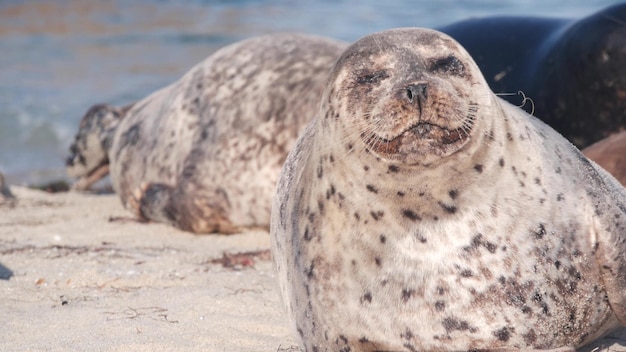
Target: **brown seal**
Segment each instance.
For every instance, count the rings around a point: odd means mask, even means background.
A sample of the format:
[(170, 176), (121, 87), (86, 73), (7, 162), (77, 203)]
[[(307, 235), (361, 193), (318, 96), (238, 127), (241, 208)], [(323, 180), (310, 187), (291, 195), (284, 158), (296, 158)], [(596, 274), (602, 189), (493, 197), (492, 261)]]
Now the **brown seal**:
[[(344, 43), (324, 38), (300, 34), (275, 34), (249, 39), (224, 47), (194, 67), (179, 80), (125, 109), (118, 109), (107, 106), (96, 106), (85, 116), (67, 162), (69, 174), (84, 177), (87, 185), (109, 169), (112, 185), (126, 206), (145, 219), (168, 223), (184, 230), (200, 233), (220, 232), (233, 233), (244, 227), (269, 225), (271, 202), (281, 165), (299, 133), (316, 112), (322, 90), (331, 66), (345, 47)], [(100, 116), (97, 123), (87, 122), (91, 116)]]
[(582, 151), (588, 158), (594, 161), (610, 173), (626, 187), (626, 131), (622, 131), (622, 132), (614, 134), (586, 148)]
[(344, 52), (333, 69), (323, 95), (319, 113), (296, 144), (283, 168), (272, 214), (271, 235), (273, 255), (285, 308), (306, 351), (406, 351), (531, 350), (554, 349), (571, 351), (626, 323), (626, 208), (626, 191), (614, 178), (584, 156), (552, 128), (493, 94), (470, 55), (449, 36), (427, 29), (407, 28), (375, 33), (354, 43)]

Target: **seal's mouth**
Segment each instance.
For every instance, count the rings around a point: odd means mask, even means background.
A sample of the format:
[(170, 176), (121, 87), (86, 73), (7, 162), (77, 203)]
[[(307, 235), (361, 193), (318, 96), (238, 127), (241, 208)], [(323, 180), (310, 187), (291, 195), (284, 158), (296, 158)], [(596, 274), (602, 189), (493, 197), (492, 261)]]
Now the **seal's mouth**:
[(374, 152), (384, 155), (404, 154), (408, 152), (427, 153), (433, 148), (446, 149), (447, 146), (461, 142), (468, 136), (470, 128), (465, 128), (449, 129), (427, 122), (421, 122), (411, 126), (392, 139), (386, 139), (374, 134), (367, 135), (363, 134), (361, 136)]

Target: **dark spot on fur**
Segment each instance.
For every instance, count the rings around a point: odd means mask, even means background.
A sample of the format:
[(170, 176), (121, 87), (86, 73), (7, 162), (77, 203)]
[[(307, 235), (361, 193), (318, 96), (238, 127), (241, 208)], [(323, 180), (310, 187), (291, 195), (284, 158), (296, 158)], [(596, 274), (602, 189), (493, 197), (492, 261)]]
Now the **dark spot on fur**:
[(349, 343), (348, 342), (348, 339), (344, 336), (343, 335), (339, 335), (339, 339), (345, 344)]
[(369, 343), (369, 341), (366, 337), (362, 337), (357, 341), (362, 344)]
[(476, 332), (476, 328), (472, 328), (467, 321), (454, 319), (455, 318), (445, 318), (442, 323), (442, 325), (446, 331), (448, 333), (449, 333), (453, 331), (465, 331)]
[(564, 199), (564, 195), (562, 193), (558, 193), (557, 196), (556, 200), (559, 201), (565, 200)]
[(449, 193), (450, 198), (454, 200), (455, 199), (456, 199), (458, 195), (458, 191), (456, 190), (450, 190)]
[(530, 329), (527, 333), (522, 335), (523, 338), (525, 343), (529, 346), (530, 346), (534, 345), (537, 340), (537, 336), (534, 330), (532, 329)]
[(369, 183), (366, 187), (368, 191), (369, 191), (373, 193), (378, 193), (378, 191), (376, 187), (370, 184)]
[(412, 210), (408, 209), (404, 209), (403, 212), (403, 216), (413, 221), (417, 221), (422, 219), (415, 213)]
[(369, 171), (369, 166), (365, 165), (366, 166), (363, 166), (364, 171)]
[(417, 349), (412, 345), (408, 343), (406, 343), (402, 346), (408, 349), (409, 351), (410, 352), (419, 352), (419, 350)]
[(354, 216), (356, 220), (360, 220), (360, 215), (356, 212), (355, 211)]
[(479, 164), (475, 164), (474, 167), (474, 168), (478, 173), (482, 173), (483, 171), (483, 165)]
[(405, 193), (401, 191), (398, 191), (397, 194), (398, 196), (403, 197), (405, 196)]
[(381, 234), (379, 238), (381, 243), (383, 243), (383, 245), (386, 241), (386, 236), (382, 234)]
[(310, 264), (309, 268), (305, 270), (306, 272), (307, 278), (310, 280), (314, 278), (314, 273), (315, 263), (312, 261)]
[(557, 167), (555, 171), (557, 174), (561, 174), (562, 171), (560, 167)]
[(399, 171), (399, 167), (395, 165), (389, 165), (388, 170), (390, 171), (388, 172), (397, 173)]
[(305, 227), (305, 231), (303, 236), (306, 241), (311, 241), (312, 237), (309, 232), (309, 228), (308, 227), (309, 226)]
[(546, 232), (544, 225), (545, 224), (540, 224), (536, 232), (535, 230), (535, 238), (537, 239), (541, 239), (545, 236)]
[(500, 157), (499, 162), (500, 167), (504, 167), (505, 166), (505, 162), (503, 158), (501, 158)]
[(324, 212), (324, 208), (325, 206), (323, 200), (319, 199), (321, 200), (318, 200), (318, 207), (320, 214), (323, 214)]
[(452, 214), (456, 213), (457, 209), (456, 206), (452, 206), (444, 204), (443, 202), (439, 202), (440, 207), (447, 212), (447, 213)]
[(319, 166), (318, 164), (317, 171), (317, 176), (320, 180), (323, 176), (323, 169), (321, 163)]
[(414, 335), (410, 329), (408, 327), (403, 334), (402, 332), (400, 336), (400, 337), (404, 339), (409, 340), (413, 339)]
[(373, 219), (377, 221), (383, 217), (384, 213), (383, 211), (371, 211), (370, 213)]
[(366, 302), (371, 303), (372, 299), (372, 296), (370, 292), (368, 290), (361, 298), (361, 303), (362, 303)]
[(441, 311), (445, 310), (445, 302), (443, 301), (436, 301), (435, 303), (435, 307), (436, 311), (442, 312)]
[(504, 327), (500, 329), (493, 332), (494, 336), (500, 341), (507, 342), (510, 338), (510, 334), (511, 336), (512, 329), (510, 330), (506, 327)]
[(471, 277), (473, 276), (473, 272), (471, 270), (467, 269), (466, 269), (462, 271), (461, 272), (460, 274), (461, 276), (466, 278)]
[(412, 297), (415, 292), (413, 289), (409, 289), (405, 288), (406, 289), (403, 289), (401, 294), (402, 300), (405, 303)]
[(382, 265), (381, 260), (379, 257), (375, 257), (375, 261), (376, 265), (380, 267)]
[[(130, 145), (136, 145), (138, 142), (140, 138), (140, 123), (137, 123), (129, 128), (128, 130), (123, 133), (121, 137), (124, 142), (123, 141), (123, 146)], [(122, 149), (124, 147), (122, 147), (118, 149)]]

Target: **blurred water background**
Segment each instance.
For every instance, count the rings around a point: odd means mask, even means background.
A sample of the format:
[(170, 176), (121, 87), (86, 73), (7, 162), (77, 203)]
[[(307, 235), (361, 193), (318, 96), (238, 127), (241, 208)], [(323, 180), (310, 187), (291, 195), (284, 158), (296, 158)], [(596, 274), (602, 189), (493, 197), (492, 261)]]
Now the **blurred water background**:
[(6, 175), (9, 183), (22, 185), (42, 183), (65, 178), (64, 159), (82, 116), (92, 104), (101, 102), (122, 105), (142, 98), (151, 92), (176, 80), (196, 63), (202, 60), (220, 47), (250, 36), (280, 31), (298, 31), (353, 41), (366, 34), (388, 28), (406, 26), (435, 27), (472, 17), (503, 15), (578, 17), (587, 15), (620, 1), (598, 0), (366, 0), (311, 0), (307, 1), (283, 0), (221, 0), (58, 0), (24, 1), (0, 0), (0, 171)]

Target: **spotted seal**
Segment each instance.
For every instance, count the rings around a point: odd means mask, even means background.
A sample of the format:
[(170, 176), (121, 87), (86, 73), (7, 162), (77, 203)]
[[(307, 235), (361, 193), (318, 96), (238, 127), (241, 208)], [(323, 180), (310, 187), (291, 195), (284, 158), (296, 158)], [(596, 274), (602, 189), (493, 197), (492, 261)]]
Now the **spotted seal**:
[(101, 105), (93, 107), (85, 116), (67, 161), (68, 174), (83, 177), (85, 186), (109, 171), (113, 187), (125, 206), (144, 219), (171, 224), (181, 229), (197, 233), (231, 233), (248, 226), (269, 226), (272, 194), (284, 159), (300, 132), (316, 112), (323, 87), (331, 67), (346, 45), (339, 41), (297, 33), (283, 33), (250, 38), (222, 48), (194, 67), (179, 80), (125, 109)]
[(573, 350), (626, 323), (626, 192), (617, 181), (546, 124), (493, 94), (475, 63), (461, 45), (443, 33), (429, 29), (407, 28), (390, 30), (366, 36), (347, 48), (331, 71), (318, 114), (299, 139), (283, 167), (272, 211), (271, 244), (282, 298), (294, 330), (307, 351), (394, 351), (550, 349)]
[[(564, 18), (508, 16), (471, 19), (439, 27), (439, 30), (450, 35), (466, 48), (475, 60), (491, 88), (495, 93), (514, 93), (520, 91), (533, 100), (533, 104), (526, 104), (522, 107), (537, 116), (575, 144), (579, 148), (583, 148), (616, 132), (626, 128), (626, 66), (622, 63), (626, 62), (626, 4), (614, 4), (582, 18)], [(501, 95), (514, 104), (520, 104), (520, 95)]]

